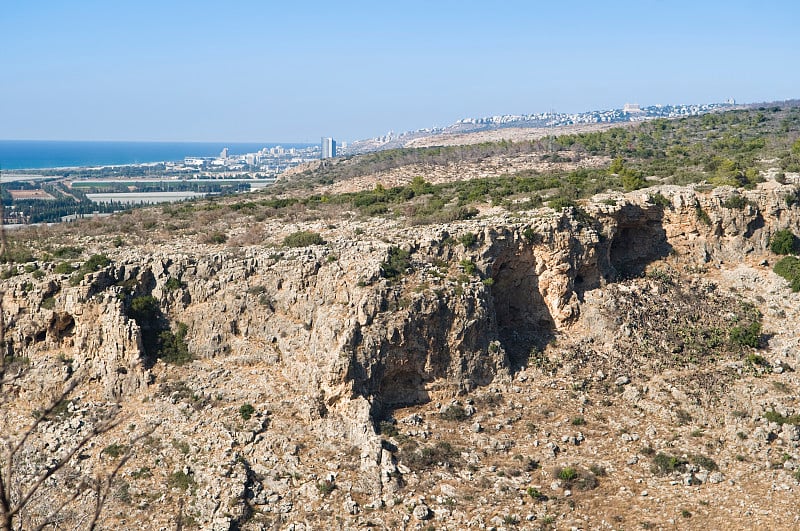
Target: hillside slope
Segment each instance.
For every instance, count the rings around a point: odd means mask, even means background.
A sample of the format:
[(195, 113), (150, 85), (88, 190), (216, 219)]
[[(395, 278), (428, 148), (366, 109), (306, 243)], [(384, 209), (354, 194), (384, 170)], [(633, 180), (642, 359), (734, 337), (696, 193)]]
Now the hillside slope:
[[(750, 191), (669, 186), (598, 196), (578, 207), (543, 208), (415, 227), (391, 218), (289, 221), (244, 214), (220, 236), (213, 221), (197, 234), (183, 227), (179, 210), (145, 211), (123, 217), (126, 224), (151, 221), (141, 236), (118, 240), (105, 221), (86, 222), (77, 237), (41, 229), (33, 242), (38, 261), (16, 266), (3, 282), (6, 337), (18, 375), (4, 404), (1, 431), (7, 440), (32, 421), (32, 413), (68, 382), (77, 382), (64, 404), (38, 426), (14, 465), (19, 484), (31, 481), (40, 466), (72, 445), (98, 421), (99, 412), (116, 407), (123, 422), (95, 439), (45, 485), (23, 516), (23, 528), (31, 528), (79, 483), (127, 458), (114, 482), (100, 524), (119, 529), (292, 529), (637, 528), (794, 527), (800, 436), (797, 424), (797, 297), (770, 268), (778, 258), (769, 251), (770, 238), (780, 229), (798, 230), (800, 215), (794, 185), (769, 181)], [(88, 492), (69, 502), (60, 525), (72, 529), (94, 508)], [(72, 264), (98, 264), (72, 274), (56, 256), (77, 245)], [(324, 244), (309, 241), (285, 239), (301, 230), (319, 234)]]

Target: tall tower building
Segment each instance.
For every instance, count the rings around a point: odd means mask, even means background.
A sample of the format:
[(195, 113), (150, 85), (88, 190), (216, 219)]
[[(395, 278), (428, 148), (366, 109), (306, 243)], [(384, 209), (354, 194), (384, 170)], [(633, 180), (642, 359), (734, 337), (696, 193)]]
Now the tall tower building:
[(336, 157), (336, 142), (333, 138), (327, 137), (322, 137), (321, 142), (322, 155), (321, 158), (323, 159)]

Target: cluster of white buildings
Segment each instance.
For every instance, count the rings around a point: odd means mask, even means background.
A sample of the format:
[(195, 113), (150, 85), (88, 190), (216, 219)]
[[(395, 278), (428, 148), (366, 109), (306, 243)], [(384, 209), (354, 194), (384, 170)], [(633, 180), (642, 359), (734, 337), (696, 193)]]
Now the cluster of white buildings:
[(200, 172), (207, 177), (218, 173), (227, 175), (231, 173), (256, 172), (258, 176), (274, 176), (288, 168), (320, 158), (320, 147), (312, 146), (302, 148), (275, 146), (263, 148), (257, 152), (232, 155), (227, 147), (223, 149), (217, 157), (186, 157), (182, 164), (176, 163), (172, 168), (176, 170), (192, 170)]

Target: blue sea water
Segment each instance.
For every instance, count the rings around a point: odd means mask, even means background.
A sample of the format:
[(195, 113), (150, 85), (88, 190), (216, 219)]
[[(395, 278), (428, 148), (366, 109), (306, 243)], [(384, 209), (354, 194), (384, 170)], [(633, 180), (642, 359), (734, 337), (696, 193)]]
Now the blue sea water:
[(131, 142), (109, 141), (48, 141), (0, 140), (0, 169), (39, 169), (50, 168), (117, 165), (169, 161), (180, 161), (189, 156), (206, 157), (218, 156), (224, 147), (229, 147), (229, 155), (249, 153), (280, 145), (286, 148), (304, 148), (312, 144), (272, 143), (230, 143), (208, 142)]

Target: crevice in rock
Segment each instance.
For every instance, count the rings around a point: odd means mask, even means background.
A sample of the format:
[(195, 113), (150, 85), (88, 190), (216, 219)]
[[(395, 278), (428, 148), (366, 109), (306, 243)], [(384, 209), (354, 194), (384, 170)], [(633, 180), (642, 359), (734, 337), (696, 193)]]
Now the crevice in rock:
[(491, 275), (494, 281), (491, 291), (500, 342), (508, 356), (512, 371), (517, 371), (526, 365), (531, 351), (535, 348), (542, 348), (553, 339), (555, 324), (539, 288), (539, 279), (535, 271), (535, 259), (531, 246), (523, 246), (500, 254), (492, 265)]
[(612, 239), (609, 251), (609, 258), (610, 264), (617, 279), (632, 278), (643, 274), (647, 265), (657, 260), (668, 256), (672, 248), (668, 241), (662, 223), (663, 213), (646, 212), (637, 206), (628, 205)]
[(751, 238), (757, 230), (763, 229), (765, 225), (765, 221), (760, 211), (757, 211), (755, 217), (747, 225), (746, 231), (744, 234), (745, 238)]
[(52, 316), (48, 326), (47, 333), (53, 341), (57, 342), (62, 340), (66, 337), (74, 335), (75, 323), (73, 316), (68, 313), (56, 312)]

